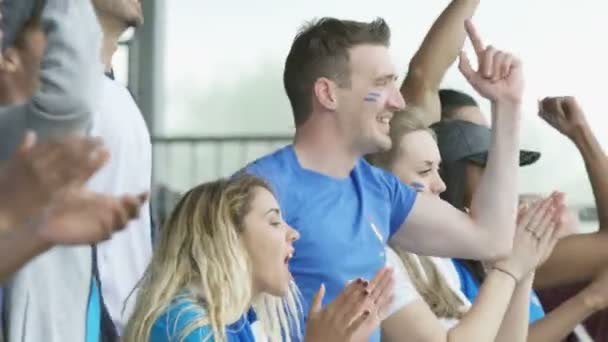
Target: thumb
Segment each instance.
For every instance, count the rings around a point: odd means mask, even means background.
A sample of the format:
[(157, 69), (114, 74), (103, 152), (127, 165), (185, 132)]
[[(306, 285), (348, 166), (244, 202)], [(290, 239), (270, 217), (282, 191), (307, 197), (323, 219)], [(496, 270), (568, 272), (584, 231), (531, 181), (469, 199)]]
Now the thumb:
[(462, 74), (470, 83), (476, 74), (475, 70), (472, 67), (469, 59), (467, 55), (464, 51), (460, 51), (458, 68)]
[(36, 143), (37, 137), (35, 133), (35, 132), (27, 130), (23, 138), (17, 149), (17, 153), (22, 153), (26, 152), (32, 148)]
[(324, 297), (325, 291), (325, 285), (322, 283), (319, 289), (313, 298), (313, 299), (310, 310), (309, 311), (309, 315), (313, 313), (317, 313), (321, 311), (322, 307), (322, 301)]

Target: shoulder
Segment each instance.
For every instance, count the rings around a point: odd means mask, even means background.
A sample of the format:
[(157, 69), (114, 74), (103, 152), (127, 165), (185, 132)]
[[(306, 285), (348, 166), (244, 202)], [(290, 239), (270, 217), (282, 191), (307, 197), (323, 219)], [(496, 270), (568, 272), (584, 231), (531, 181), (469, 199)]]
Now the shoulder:
[[(185, 335), (184, 335), (193, 323), (197, 321), (204, 321), (207, 316), (207, 312), (202, 306), (187, 298), (180, 298), (174, 300), (157, 319), (153, 325), (151, 331), (151, 342), (172, 341), (182, 341), (186, 342), (197, 341), (201, 341), (212, 333), (211, 327), (205, 323), (191, 330)], [(212, 338), (206, 341), (214, 341)]]
[(277, 195), (280, 195), (293, 175), (293, 159), (290, 153), (290, 145), (279, 149), (272, 153), (261, 157), (252, 162), (239, 171), (237, 174), (246, 173), (256, 176), (266, 181)]
[(263, 156), (259, 158), (247, 165), (244, 169), (247, 173), (250, 173), (261, 177), (265, 177), (270, 174), (272, 174), (287, 168), (291, 166), (289, 155), (290, 146), (285, 146), (269, 154)]

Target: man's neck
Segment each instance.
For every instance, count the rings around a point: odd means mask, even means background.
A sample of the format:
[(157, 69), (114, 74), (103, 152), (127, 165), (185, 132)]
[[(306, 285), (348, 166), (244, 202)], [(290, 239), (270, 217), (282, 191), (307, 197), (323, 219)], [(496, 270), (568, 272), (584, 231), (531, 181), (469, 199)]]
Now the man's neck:
[(105, 67), (105, 71), (107, 72), (111, 71), (112, 67), (112, 58), (117, 49), (119, 39), (126, 29), (123, 24), (119, 23), (115, 20), (109, 19), (103, 16), (99, 16), (99, 20), (101, 27), (103, 31), (103, 36), (101, 56), (102, 62)]
[(331, 134), (325, 130), (318, 130), (308, 126), (306, 129), (297, 129), (294, 141), (294, 149), (299, 162), (303, 168), (315, 171), (325, 175), (337, 178), (343, 178), (348, 176), (361, 156), (351, 149), (334, 134)]

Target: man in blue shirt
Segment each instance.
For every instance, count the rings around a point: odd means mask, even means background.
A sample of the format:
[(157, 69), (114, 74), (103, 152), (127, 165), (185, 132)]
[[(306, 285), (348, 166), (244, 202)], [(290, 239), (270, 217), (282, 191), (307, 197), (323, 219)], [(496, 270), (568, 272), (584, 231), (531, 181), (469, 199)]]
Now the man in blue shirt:
[[(347, 282), (358, 277), (371, 278), (385, 263), (384, 250), (389, 238), (404, 249), (418, 254), (490, 260), (509, 254), (512, 243), (516, 217), (519, 110), (523, 85), (519, 61), (511, 56), (483, 46), (474, 31), (470, 31), (480, 65), (478, 71), (473, 70), (465, 56), (461, 56), (461, 70), (475, 89), (492, 102), (495, 131), (490, 158), (478, 192), (473, 200), (474, 215), (468, 216), (438, 198), (419, 194), (392, 175), (369, 165), (361, 156), (389, 149), (392, 144), (389, 133), (392, 114), (404, 110), (405, 103), (396, 83), (396, 74), (388, 52), (390, 29), (381, 18), (369, 23), (323, 18), (308, 25), (296, 36), (285, 64), (284, 85), (292, 106), (296, 128), (294, 143), (250, 164), (245, 171), (264, 177), (273, 186), (287, 223), (299, 231), (301, 238), (294, 245), (296, 253), (290, 264), (291, 271), (302, 292), (305, 311), (320, 283), (326, 283), (327, 293), (324, 302), (331, 302)], [(381, 334), (377, 330), (369, 339), (378, 342)]]

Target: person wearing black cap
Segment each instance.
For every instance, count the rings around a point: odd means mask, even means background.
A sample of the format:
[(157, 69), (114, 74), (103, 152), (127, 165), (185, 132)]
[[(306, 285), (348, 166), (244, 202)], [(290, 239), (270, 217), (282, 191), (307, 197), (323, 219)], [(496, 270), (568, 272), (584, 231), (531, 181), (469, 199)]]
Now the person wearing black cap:
[[(584, 319), (608, 306), (608, 270), (605, 265), (608, 256), (600, 253), (608, 242), (605, 232), (600, 229), (599, 233), (568, 236), (559, 241), (546, 262), (537, 270), (534, 282), (535, 290), (580, 282), (587, 283), (592, 281), (590, 285), (580, 287), (581, 291), (545, 315), (541, 303), (533, 292), (530, 304), (530, 329), (528, 341), (549, 341), (565, 339)], [(444, 163), (441, 173), (448, 190), (442, 194), (443, 198), (462, 210), (468, 210), (470, 205), (470, 197), (477, 187), (477, 180), (483, 173), (488, 153), (490, 129), (482, 124), (480, 111), (468, 110), (466, 114), (459, 114), (459, 105), (454, 105), (457, 101), (461, 107), (475, 108), (477, 103), (459, 101), (466, 98), (455, 91), (451, 91), (445, 98), (444, 119), (433, 126)], [(539, 113), (542, 118), (573, 141), (579, 149), (586, 163), (596, 198), (601, 227), (605, 226), (608, 209), (603, 198), (608, 198), (608, 188), (602, 179), (608, 171), (608, 160), (587, 124), (581, 109), (573, 98), (548, 98), (539, 103)], [(474, 300), (480, 283), (485, 279), (485, 271), (479, 262), (460, 260), (455, 263), (460, 275), (462, 288), (470, 300)], [(539, 159), (541, 153), (530, 151), (520, 151), (520, 166), (530, 165)], [(461, 119), (471, 119), (479, 123), (470, 122)]]
[[(443, 120), (431, 126), (437, 136), (443, 162), (442, 167), (442, 176), (448, 187), (441, 197), (456, 207), (462, 210), (469, 206), (482, 175), (481, 171), (488, 161), (488, 153), (490, 149), (492, 136), (490, 128), (462, 120)], [(520, 150), (519, 157), (519, 166), (526, 166), (534, 163), (542, 156), (539, 152), (524, 150)], [(461, 182), (466, 175), (468, 182)], [(456, 177), (458, 181), (453, 180), (448, 177)]]

